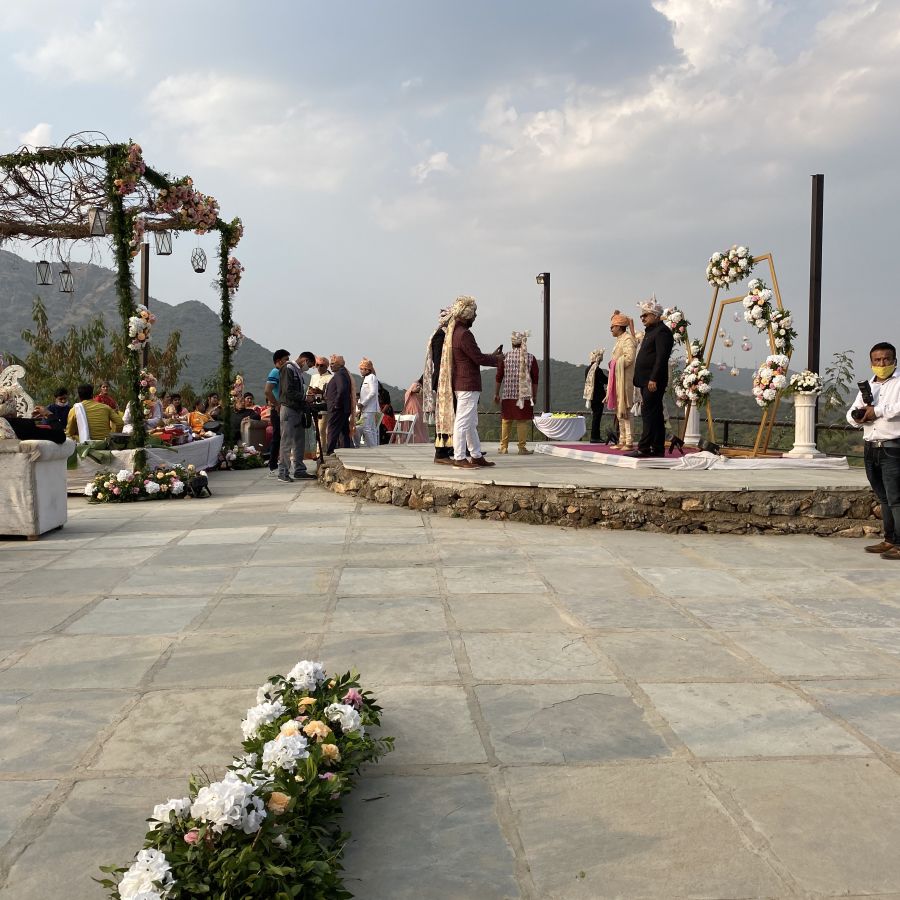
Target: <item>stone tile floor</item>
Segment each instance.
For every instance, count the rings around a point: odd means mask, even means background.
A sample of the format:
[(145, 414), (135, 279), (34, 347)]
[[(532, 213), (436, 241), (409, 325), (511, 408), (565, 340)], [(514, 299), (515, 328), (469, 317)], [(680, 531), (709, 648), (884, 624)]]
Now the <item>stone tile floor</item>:
[(359, 898), (449, 900), (502, 898), (693, 898), (900, 897), (900, 567), (863, 553), (861, 541), (796, 537), (673, 536), (472, 522), (365, 504), (306, 484), (287, 486), (253, 472), (214, 475), (212, 499), (97, 508), (72, 498), (68, 526), (36, 543), (0, 541), (0, 898), (22, 900), (101, 898), (91, 879), (101, 862), (126, 862), (138, 845), (152, 804), (181, 793), (190, 770), (216, 771), (239, 743), (239, 720), (261, 680), (304, 656), (320, 657), (331, 670), (357, 666), (385, 706), (385, 730), (397, 737), (397, 751), (367, 773), (347, 807), (347, 884)]

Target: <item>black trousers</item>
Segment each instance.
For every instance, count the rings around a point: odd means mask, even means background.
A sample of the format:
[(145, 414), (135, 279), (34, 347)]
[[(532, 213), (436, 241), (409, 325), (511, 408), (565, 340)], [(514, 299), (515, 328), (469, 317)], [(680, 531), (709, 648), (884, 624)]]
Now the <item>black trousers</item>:
[(590, 443), (601, 443), (601, 430), (603, 410), (603, 406), (592, 407), (592, 411), (590, 435)]
[(349, 412), (338, 410), (332, 410), (327, 413), (327, 443), (326, 454), (332, 454), (336, 448), (348, 448), (353, 447), (349, 427)]
[(278, 463), (280, 455), (281, 434), (280, 417), (280, 411), (273, 409), (270, 418), (270, 423), (272, 427), (272, 438), (269, 453), (269, 466), (270, 471), (275, 471), (278, 467)]
[(664, 390), (659, 387), (653, 393), (645, 387), (641, 387), (642, 414), (642, 433), (637, 449), (642, 452), (663, 455), (665, 450), (665, 440), (666, 434), (663, 404)]

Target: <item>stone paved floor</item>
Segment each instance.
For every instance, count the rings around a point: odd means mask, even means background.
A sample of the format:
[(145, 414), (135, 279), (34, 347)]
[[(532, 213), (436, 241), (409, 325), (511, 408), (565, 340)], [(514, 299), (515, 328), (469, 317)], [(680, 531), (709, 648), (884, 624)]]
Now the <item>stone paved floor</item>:
[(254, 473), (215, 474), (212, 499), (98, 508), (73, 499), (67, 528), (34, 543), (0, 542), (0, 898), (14, 900), (101, 898), (90, 878), (101, 862), (126, 861), (138, 845), (151, 804), (181, 793), (188, 771), (224, 765), (239, 742), (239, 720), (263, 678), (305, 656), (319, 657), (333, 670), (356, 665), (384, 703), (386, 731), (397, 736), (396, 751), (366, 775), (348, 806), (347, 885), (363, 899), (900, 897), (900, 606), (896, 565), (865, 555), (859, 541), (600, 532), (457, 520), (367, 504), (326, 492), (314, 484), (285, 486)]

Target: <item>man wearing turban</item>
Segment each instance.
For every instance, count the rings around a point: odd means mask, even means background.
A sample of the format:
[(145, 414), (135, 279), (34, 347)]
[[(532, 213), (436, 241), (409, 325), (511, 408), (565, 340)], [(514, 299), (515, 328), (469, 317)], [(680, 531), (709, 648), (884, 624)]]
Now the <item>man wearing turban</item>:
[(377, 418), (379, 407), (379, 383), (371, 360), (365, 357), (359, 363), (359, 370), (363, 380), (360, 389), (358, 401), (358, 407), (361, 419), (362, 441), (367, 448), (379, 447), (379, 438)]
[(610, 331), (615, 340), (609, 367), (609, 375), (606, 396), (606, 407), (615, 415), (618, 426), (619, 438), (616, 449), (634, 451), (631, 421), (631, 409), (633, 402), (633, 383), (637, 346), (632, 319), (615, 310), (610, 322)]
[(669, 359), (674, 343), (672, 331), (661, 320), (663, 309), (654, 296), (650, 300), (639, 304), (640, 316), (645, 332), (635, 361), (633, 383), (641, 392), (642, 435), (637, 449), (629, 455), (639, 458), (663, 457), (665, 453), (665, 425), (663, 399), (668, 380)]
[[(437, 399), (442, 353), (451, 313), (451, 307), (440, 309), (438, 326), (429, 339), (427, 346), (422, 381), (422, 401), (424, 420), (429, 424), (435, 424)], [(436, 430), (434, 463), (452, 465), (453, 456), (452, 433), (442, 433)]]
[(501, 436), (499, 454), (507, 454), (512, 422), (516, 423), (519, 455), (531, 453), (526, 446), (528, 424), (534, 417), (533, 400), (536, 395), (539, 375), (538, 365), (534, 356), (527, 349), (528, 332), (512, 332), (511, 339), (511, 349), (499, 359), (494, 400), (501, 406)]

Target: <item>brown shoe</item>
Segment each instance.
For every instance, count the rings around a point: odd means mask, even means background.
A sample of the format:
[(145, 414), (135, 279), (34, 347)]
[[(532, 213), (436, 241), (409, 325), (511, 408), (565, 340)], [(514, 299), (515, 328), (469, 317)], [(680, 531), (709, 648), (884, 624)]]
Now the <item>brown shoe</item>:
[(474, 467), (491, 467), (496, 465), (496, 463), (489, 461), (483, 456), (477, 458), (473, 458), (471, 462)]
[(526, 448), (520, 448), (517, 452), (521, 455), (530, 455), (534, 453), (535, 452), (531, 450)]
[(477, 467), (475, 462), (469, 459), (457, 460), (453, 459), (451, 463), (454, 467), (465, 468), (473, 468)]
[(900, 561), (900, 547), (895, 546), (890, 549), (880, 554), (881, 558), (888, 560)]
[(877, 544), (871, 545), (865, 547), (865, 552), (876, 554), (882, 554), (894, 548), (895, 546), (892, 542), (883, 541)]
[(435, 464), (449, 465), (453, 465), (453, 457), (441, 457), (434, 460)]

